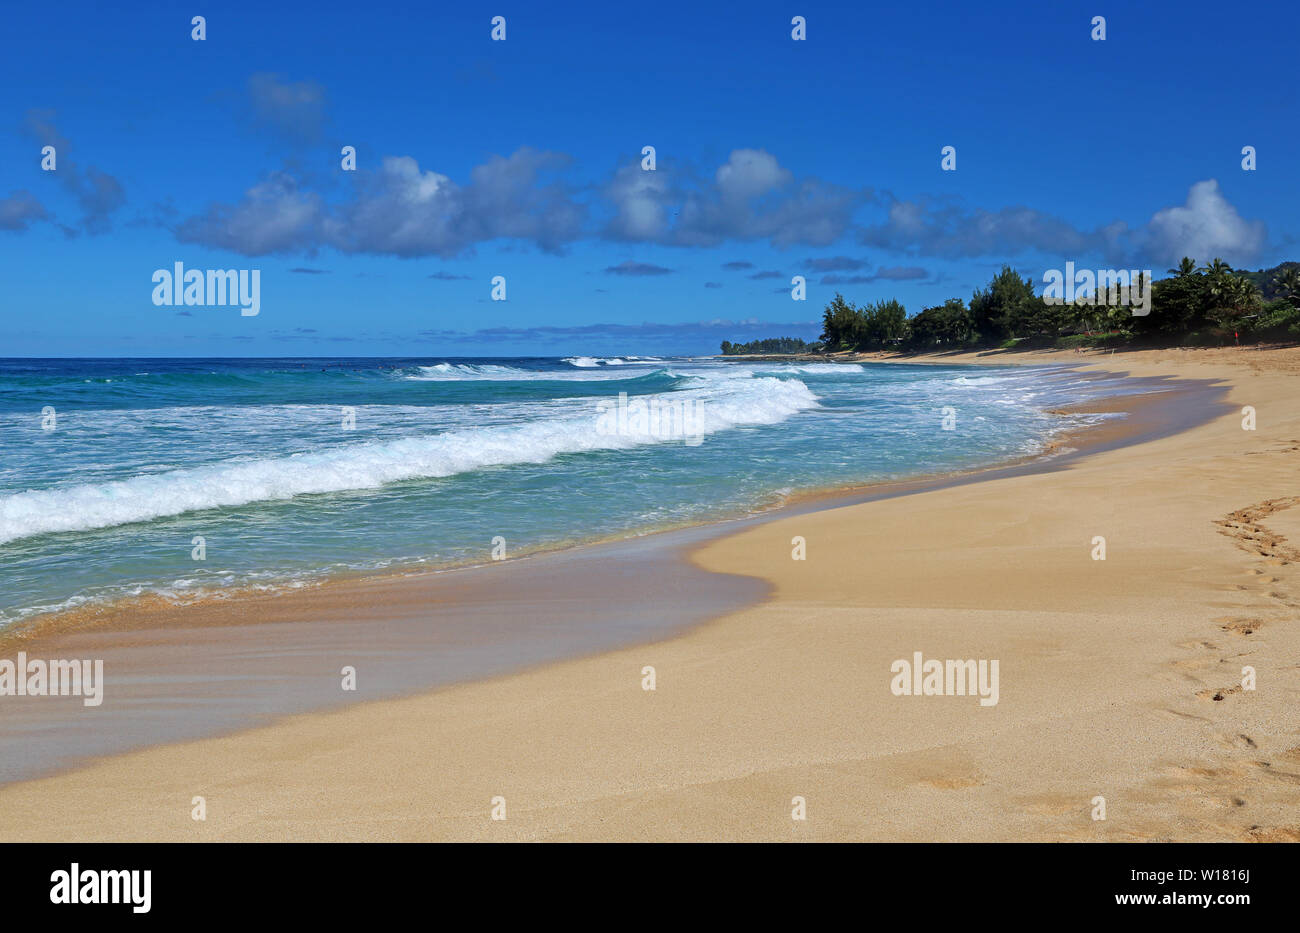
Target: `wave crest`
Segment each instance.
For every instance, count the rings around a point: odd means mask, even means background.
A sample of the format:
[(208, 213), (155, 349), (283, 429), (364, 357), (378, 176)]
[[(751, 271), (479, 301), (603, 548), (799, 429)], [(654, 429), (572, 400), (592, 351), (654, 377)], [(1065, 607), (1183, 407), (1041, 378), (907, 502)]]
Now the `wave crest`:
[[(34, 490), (0, 497), (0, 544), (41, 534), (99, 529), (170, 517), (194, 511), (292, 499), (299, 496), (371, 489), (402, 481), (438, 478), (498, 466), (545, 462), (564, 454), (617, 450), (678, 440), (649, 434), (607, 434), (598, 430), (601, 402), (593, 398), (581, 403), (582, 413), (512, 424), (452, 430), (439, 434), (334, 447), (268, 459), (236, 460), (104, 482)], [(694, 434), (701, 437), (748, 425), (774, 424), (819, 403), (804, 383), (794, 379), (755, 378), (634, 398), (695, 405)]]

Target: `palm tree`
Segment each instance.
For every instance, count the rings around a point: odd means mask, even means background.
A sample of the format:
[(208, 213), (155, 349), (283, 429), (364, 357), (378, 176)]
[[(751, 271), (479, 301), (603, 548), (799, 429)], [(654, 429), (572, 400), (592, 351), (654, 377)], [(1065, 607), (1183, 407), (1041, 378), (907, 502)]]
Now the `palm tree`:
[(1248, 311), (1256, 302), (1260, 291), (1253, 281), (1239, 276), (1234, 276), (1229, 279), (1226, 295), (1233, 308), (1240, 312)]
[(1226, 298), (1231, 294), (1232, 282), (1235, 278), (1232, 268), (1220, 258), (1216, 257), (1212, 262), (1202, 267), (1202, 271), (1206, 274), (1206, 285), (1209, 296), (1215, 302)]
[(1300, 304), (1300, 266), (1293, 265), (1280, 270), (1273, 278), (1272, 283), (1279, 293), (1296, 304)]
[(1216, 325), (1226, 331), (1231, 331), (1236, 339), (1246, 320), (1256, 316), (1250, 313), (1257, 306), (1258, 288), (1251, 280), (1235, 275), (1224, 275), (1210, 286), (1215, 305), (1205, 315)]
[(1173, 268), (1166, 270), (1170, 273), (1180, 278), (1188, 277), (1196, 272), (1196, 262), (1189, 257), (1183, 257), (1180, 262), (1177, 268)]

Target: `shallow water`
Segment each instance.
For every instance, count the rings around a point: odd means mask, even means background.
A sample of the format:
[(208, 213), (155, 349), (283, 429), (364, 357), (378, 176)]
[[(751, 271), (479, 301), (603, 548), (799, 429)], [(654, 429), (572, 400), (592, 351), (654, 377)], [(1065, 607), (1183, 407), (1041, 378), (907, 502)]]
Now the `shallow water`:
[(149, 592), (184, 601), (236, 587), (294, 588), (338, 572), (452, 566), (571, 543), (750, 513), (778, 504), (793, 493), (971, 468), (1039, 452), (1051, 434), (1104, 416), (1052, 416), (1047, 409), (1130, 388), (1121, 379), (1083, 378), (1063, 368), (802, 364), (676, 359), (573, 357), (516, 359), (0, 360), (0, 626), (42, 611)]

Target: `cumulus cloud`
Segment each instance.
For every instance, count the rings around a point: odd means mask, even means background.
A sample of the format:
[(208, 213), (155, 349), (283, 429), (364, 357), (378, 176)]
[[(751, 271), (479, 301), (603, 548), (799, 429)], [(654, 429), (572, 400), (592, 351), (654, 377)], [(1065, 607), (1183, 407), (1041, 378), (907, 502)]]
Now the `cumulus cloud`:
[[(867, 195), (809, 178), (797, 178), (765, 150), (737, 149), (708, 178), (696, 178), (667, 166), (645, 173), (636, 162), (619, 168), (598, 192), (606, 222), (599, 232), (588, 226), (589, 205), (557, 177), (570, 161), (566, 155), (523, 147), (508, 156), (495, 156), (473, 170), (463, 184), (406, 156), (386, 157), (377, 168), (356, 173), (353, 199), (328, 206), (320, 195), (304, 190), (295, 176), (281, 171), (249, 189), (239, 202), (211, 205), (206, 212), (175, 225), (179, 238), (252, 255), (332, 246), (346, 253), (451, 257), (471, 252), (477, 244), (504, 239), (526, 242), (555, 254), (580, 237), (598, 233), (608, 240), (681, 246), (714, 246), (730, 240), (765, 240), (776, 246), (829, 244), (849, 231), (853, 213)], [(261, 75), (252, 80), (264, 120), (302, 131), (316, 124), (301, 114), (314, 112), (322, 97), (313, 85), (286, 85), (273, 76)], [(726, 269), (752, 268), (752, 264), (727, 264)]]
[(990, 255), (1009, 256), (1031, 249), (1081, 253), (1097, 245), (1097, 235), (1082, 232), (1066, 221), (1023, 206), (1010, 207), (995, 211), (980, 209), (967, 211), (950, 203), (924, 199), (916, 201), (893, 200), (889, 205), (887, 219), (882, 223), (864, 228), (859, 239), (865, 244), (893, 251), (950, 258), (965, 258)]
[(348, 252), (375, 252), (400, 256), (445, 255), (459, 251), (449, 247), (460, 241), (456, 228), (463, 211), (463, 195), (449, 177), (431, 170), (422, 170), (416, 160), (410, 157), (388, 157), (383, 159), (378, 173), (360, 176), (361, 190), (356, 200), (342, 209), (342, 221), (336, 226), (338, 243)]
[[(474, 168), (463, 184), (406, 156), (385, 157), (376, 169), (356, 173), (353, 199), (332, 205), (302, 188), (295, 176), (283, 171), (254, 186), (235, 204), (212, 204), (205, 213), (177, 224), (178, 237), (251, 255), (331, 246), (347, 253), (452, 257), (471, 251), (478, 244), (501, 239), (524, 241), (553, 254), (580, 237), (598, 234), (610, 240), (680, 246), (712, 246), (731, 240), (766, 240), (775, 246), (826, 245), (849, 231), (853, 212), (866, 195), (809, 178), (798, 179), (765, 150), (736, 149), (709, 179), (696, 179), (666, 167), (654, 172), (641, 171), (638, 163), (621, 167), (599, 191), (607, 221), (598, 232), (587, 225), (589, 206), (556, 176), (570, 163), (566, 155), (523, 147), (507, 157), (497, 156)], [(734, 270), (754, 268), (752, 263), (734, 262), (723, 267)]]
[(502, 238), (529, 241), (548, 252), (556, 252), (580, 234), (586, 209), (572, 200), (566, 187), (543, 179), (544, 174), (566, 164), (566, 156), (523, 148), (508, 157), (495, 157), (472, 171), (469, 184), (460, 185), (441, 173), (421, 168), (413, 157), (387, 157), (376, 170), (359, 174), (355, 197), (332, 208), (317, 194), (303, 190), (294, 176), (282, 171), (253, 187), (235, 205), (214, 204), (202, 215), (185, 220), (176, 229), (180, 239), (251, 255), (301, 250), (308, 252), (329, 245), (343, 252), (413, 257), (433, 255), (447, 258), (471, 251), (476, 244)]
[(682, 170), (666, 165), (653, 172), (642, 171), (637, 163), (622, 166), (602, 192), (614, 215), (604, 231), (607, 238), (684, 246), (714, 246), (730, 240), (766, 240), (780, 248), (796, 244), (825, 245), (841, 237), (850, 226), (854, 209), (865, 200), (865, 194), (810, 178), (798, 179), (765, 150), (736, 149), (710, 178), (697, 179)]
[(716, 171), (713, 186), (690, 192), (683, 202), (668, 241), (681, 245), (714, 246), (728, 240), (767, 240), (774, 246), (785, 247), (797, 244), (826, 245), (840, 238), (850, 227), (853, 211), (866, 199), (863, 194), (809, 178), (798, 180), (765, 150), (733, 150), (727, 162)]
[[(325, 246), (353, 254), (451, 258), (469, 254), (480, 244), (507, 239), (556, 254), (581, 237), (626, 243), (708, 248), (731, 242), (765, 241), (774, 247), (825, 247), (854, 234), (860, 243), (898, 254), (953, 259), (992, 257), (1001, 260), (1032, 252), (1085, 259), (1094, 256), (1125, 265), (1173, 261), (1185, 254), (1205, 259), (1219, 254), (1238, 264), (1255, 256), (1267, 241), (1264, 224), (1243, 219), (1212, 180), (1193, 184), (1184, 205), (1164, 208), (1135, 229), (1121, 220), (1091, 229), (1023, 204), (1000, 209), (968, 208), (949, 198), (899, 199), (796, 175), (765, 149), (736, 148), (712, 172), (697, 174), (670, 162), (645, 172), (637, 161), (617, 168), (603, 184), (580, 190), (563, 179), (571, 160), (566, 155), (523, 147), (507, 156), (494, 156), (459, 180), (421, 164), (413, 156), (391, 156), (349, 177), (353, 192), (341, 202), (305, 189), (294, 173), (277, 172), (248, 190), (238, 202), (215, 205), (175, 226), (178, 238), (251, 255), (299, 251), (309, 254)], [(258, 75), (249, 83), (263, 119), (288, 131), (318, 128), (324, 93), (309, 83), (288, 84), (272, 75)], [(806, 259), (804, 268), (833, 282), (921, 279), (929, 274), (918, 265), (885, 267), (870, 276), (866, 259), (835, 255)], [(78, 176), (89, 218), (103, 215), (120, 189), (111, 178), (91, 170)], [(5, 203), (0, 219), (14, 229), (39, 217), (39, 204)], [(855, 223), (854, 213), (868, 202), (883, 204), (886, 216), (867, 227)], [(753, 262), (735, 261), (721, 265), (728, 271), (756, 270)]]
[(1095, 255), (1126, 266), (1135, 262), (1170, 263), (1185, 255), (1200, 259), (1218, 256), (1241, 264), (1255, 258), (1266, 244), (1267, 232), (1263, 222), (1245, 220), (1224, 196), (1214, 179), (1192, 184), (1184, 205), (1159, 209), (1146, 224), (1133, 229), (1122, 220), (1090, 229), (1078, 227), (1063, 219), (1021, 205), (997, 210), (965, 210), (947, 201), (891, 201), (885, 222), (864, 228), (859, 239), (867, 245), (911, 254), (958, 258), (989, 256), (1008, 257), (1029, 251), (1081, 257)]
[(1216, 179), (1209, 179), (1192, 185), (1184, 205), (1167, 208), (1157, 212), (1147, 224), (1144, 235), (1149, 253), (1160, 262), (1174, 263), (1183, 256), (1189, 256), (1202, 261), (1221, 256), (1233, 264), (1248, 262), (1259, 254), (1268, 236), (1264, 222), (1245, 220), (1223, 195)]
[(763, 150), (741, 149), (732, 151), (727, 163), (718, 168), (715, 175), (717, 191), (723, 199), (731, 201), (742, 201), (758, 197), (787, 184), (793, 179), (792, 173), (780, 166), (775, 157)]
[(438, 172), (422, 169), (412, 157), (385, 157), (378, 172), (364, 177), (356, 199), (339, 210), (340, 221), (331, 228), (330, 241), (345, 252), (386, 254), (404, 257), (431, 255), (450, 257), (468, 252), (477, 244), (501, 238), (528, 241), (548, 252), (557, 252), (580, 235), (586, 211), (559, 182), (545, 180), (545, 175), (568, 164), (565, 156), (524, 147), (507, 157), (496, 156), (472, 170), (469, 184), (460, 185)]
[(187, 219), (178, 225), (175, 232), (179, 240), (250, 255), (303, 251), (314, 252), (327, 225), (325, 206), (319, 195), (300, 190), (294, 178), (282, 171), (249, 189), (242, 200), (233, 205), (212, 204), (205, 214)]
[(641, 170), (639, 162), (621, 166), (605, 188), (604, 195), (614, 209), (614, 215), (606, 229), (606, 235), (614, 240), (651, 241), (660, 239), (668, 229), (669, 209), (673, 200), (665, 172)]

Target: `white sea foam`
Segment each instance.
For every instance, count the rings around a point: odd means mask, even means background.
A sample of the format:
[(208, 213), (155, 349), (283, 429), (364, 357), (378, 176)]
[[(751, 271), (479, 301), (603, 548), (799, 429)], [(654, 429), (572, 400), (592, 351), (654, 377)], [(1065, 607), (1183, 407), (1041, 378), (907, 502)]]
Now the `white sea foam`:
[(401, 378), (412, 381), (575, 381), (625, 379), (635, 377), (636, 373), (584, 371), (579, 372), (559, 370), (526, 370), (513, 367), (487, 364), (454, 364), (445, 362), (430, 366), (420, 366), (415, 373), (406, 372)]
[[(546, 462), (561, 454), (613, 450), (666, 442), (655, 435), (603, 435), (596, 430), (598, 412), (590, 399), (577, 403), (579, 414), (538, 418), (518, 423), (459, 428), (437, 434), (322, 448), (281, 457), (227, 461), (116, 480), (25, 491), (0, 497), (0, 544), (45, 533), (98, 529), (174, 516), (193, 511), (289, 499), (304, 495), (372, 489), (400, 481), (444, 477), (496, 466)], [(665, 401), (694, 403), (698, 412), (695, 429), (701, 437), (747, 425), (775, 424), (818, 404), (812, 392), (797, 379), (754, 378), (746, 380), (726, 379), (656, 397)]]
[(573, 366), (581, 368), (594, 368), (604, 366), (612, 366), (635, 365), (658, 361), (658, 358), (633, 356), (623, 357), (593, 357), (582, 356), (578, 357), (566, 358), (563, 361)]
[(499, 380), (510, 380), (534, 377), (539, 374), (513, 367), (488, 364), (455, 364), (444, 362), (433, 365), (418, 367), (418, 374), (408, 374), (404, 378), (421, 381)]
[(759, 371), (774, 371), (784, 373), (796, 373), (812, 375), (829, 375), (860, 374), (866, 371), (862, 364), (850, 363), (793, 363), (789, 364), (783, 364), (775, 368), (765, 368), (760, 364), (755, 368)]

